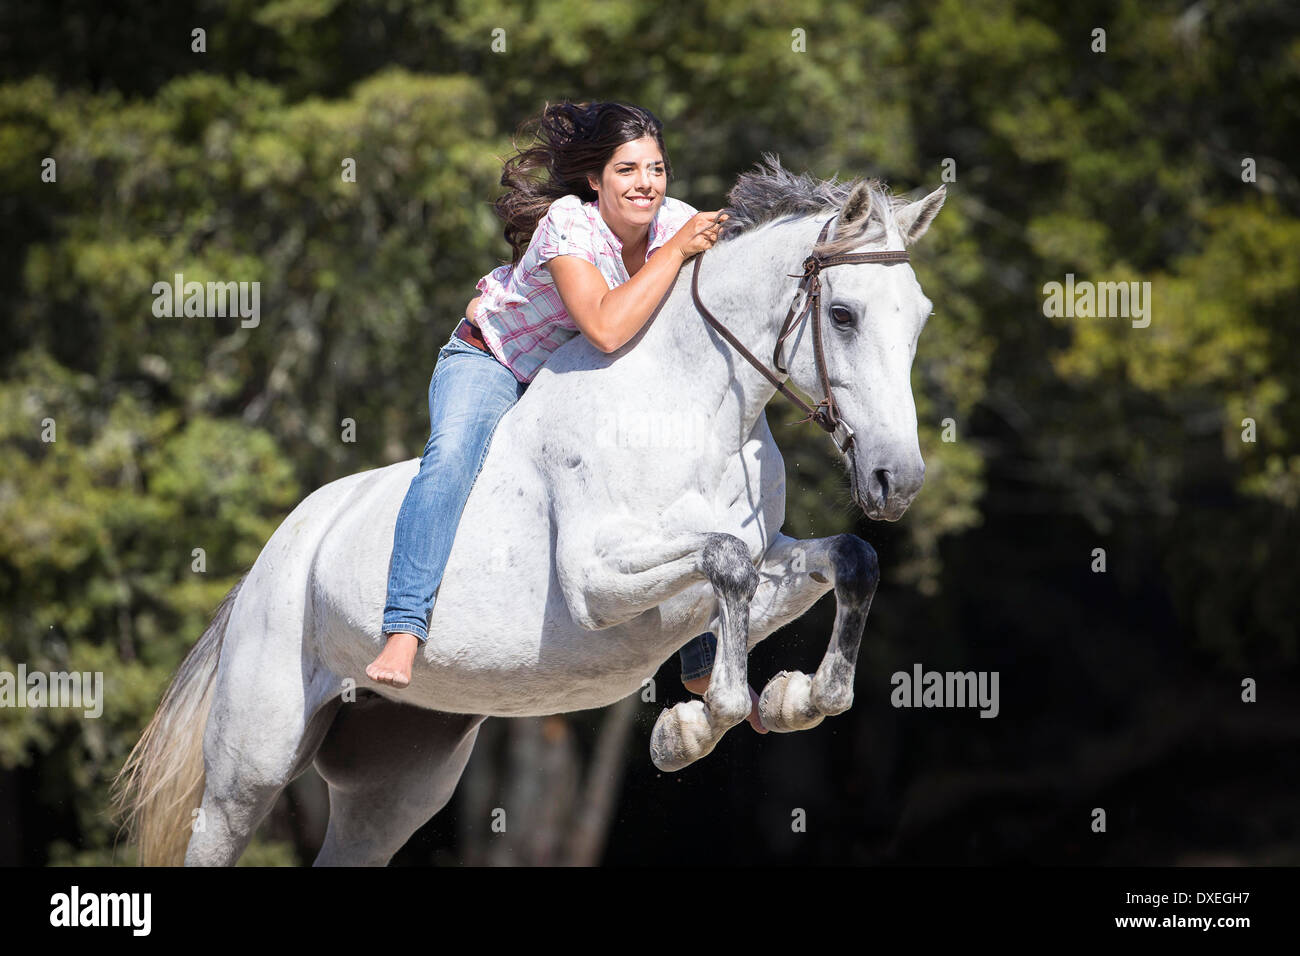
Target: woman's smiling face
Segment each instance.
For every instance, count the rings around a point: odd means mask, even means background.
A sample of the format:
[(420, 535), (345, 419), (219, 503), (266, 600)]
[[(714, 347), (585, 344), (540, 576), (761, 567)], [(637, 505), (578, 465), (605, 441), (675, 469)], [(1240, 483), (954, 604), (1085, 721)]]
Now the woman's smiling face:
[(662, 203), (665, 194), (667, 178), (662, 152), (654, 138), (648, 136), (620, 145), (604, 168), (599, 184), (589, 177), (589, 183), (598, 193), (601, 213), (612, 228), (621, 222), (630, 228), (647, 229)]

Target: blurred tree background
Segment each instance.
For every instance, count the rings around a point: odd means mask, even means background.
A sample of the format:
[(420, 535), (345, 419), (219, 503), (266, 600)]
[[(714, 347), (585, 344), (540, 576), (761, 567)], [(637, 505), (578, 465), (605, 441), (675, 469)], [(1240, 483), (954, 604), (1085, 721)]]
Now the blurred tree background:
[[(953, 171), (947, 206), (916, 252), (916, 271), (937, 310), (922, 338), (913, 378), (928, 474), (925, 492), (898, 525), (871, 524), (852, 508), (830, 443), (778, 400), (768, 411), (788, 461), (790, 534), (857, 532), (877, 546), (884, 575), (864, 641), (854, 709), (807, 734), (758, 736), (742, 725), (686, 773), (660, 775), (647, 760), (648, 732), (662, 704), (685, 698), (675, 657), (658, 674), (659, 702), (533, 721), (488, 721), (456, 800), (409, 843), (394, 863), (687, 862), (1300, 863), (1297, 817), (1300, 440), (1300, 183), (1287, 158), (1300, 150), (1300, 8), (1283, 0), (903, 3), (443, 0), (233, 0), (192, 4), (17, 2), (0, 9), (0, 669), (104, 671), (106, 708), (98, 721), (74, 711), (0, 708), (0, 864), (130, 862), (106, 813), (108, 785), (214, 607), (297, 500), (327, 480), (417, 455), (427, 434), (427, 376), (480, 277), (509, 255), (490, 206), (514, 130), (549, 100), (620, 99), (648, 107), (664, 122), (676, 197), (711, 210), (764, 149), (819, 177), (875, 175), (919, 196)], [(889, 675), (912, 667), (1000, 671), (1001, 716), (891, 708)], [(323, 785), (311, 771), (286, 792), (244, 862), (310, 863), (324, 830)], [(187, 280), (260, 280), (262, 321), (154, 317), (151, 285), (181, 272)], [(1150, 281), (1153, 321), (1045, 318), (1042, 286), (1065, 278)], [(815, 669), (834, 616), (831, 597), (752, 655), (755, 686), (781, 668)], [(530, 807), (528, 834), (492, 843), (484, 807)], [(1108, 833), (1090, 832), (1091, 808), (1108, 809)], [(1259, 703), (1240, 701), (1245, 677), (1259, 681)], [(341, 419), (356, 420), (356, 442), (340, 441)], [(808, 812), (807, 833), (791, 831), (794, 808)], [(1105, 548), (1107, 572), (1093, 573), (1093, 549)], [(345, 157), (356, 160), (356, 183), (339, 176)]]

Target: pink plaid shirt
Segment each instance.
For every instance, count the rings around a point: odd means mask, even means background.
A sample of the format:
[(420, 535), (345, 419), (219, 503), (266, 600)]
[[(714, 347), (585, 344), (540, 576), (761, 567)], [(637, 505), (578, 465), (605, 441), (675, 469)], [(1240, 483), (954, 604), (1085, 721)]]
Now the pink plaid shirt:
[[(475, 319), (492, 353), (522, 382), (530, 382), (552, 352), (580, 331), (567, 312), (545, 262), (558, 255), (575, 255), (595, 265), (612, 289), (630, 278), (622, 257), (622, 243), (601, 217), (597, 201), (585, 202), (572, 193), (554, 201), (538, 223), (526, 251), (516, 267), (506, 263), (482, 278), (476, 287), (483, 296)], [(665, 195), (651, 224), (646, 258), (663, 245), (698, 211), (693, 206)]]

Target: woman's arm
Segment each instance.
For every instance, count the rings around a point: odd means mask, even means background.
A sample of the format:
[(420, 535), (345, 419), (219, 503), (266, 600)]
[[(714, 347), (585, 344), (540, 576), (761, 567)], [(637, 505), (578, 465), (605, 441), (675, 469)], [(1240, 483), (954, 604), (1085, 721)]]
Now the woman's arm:
[(614, 352), (633, 338), (649, 318), (671, 287), (683, 263), (691, 256), (708, 249), (717, 241), (720, 224), (728, 215), (716, 212), (699, 212), (689, 220), (626, 282), (611, 290), (596, 266), (576, 255), (558, 255), (546, 262), (567, 312), (584, 335), (605, 353)]

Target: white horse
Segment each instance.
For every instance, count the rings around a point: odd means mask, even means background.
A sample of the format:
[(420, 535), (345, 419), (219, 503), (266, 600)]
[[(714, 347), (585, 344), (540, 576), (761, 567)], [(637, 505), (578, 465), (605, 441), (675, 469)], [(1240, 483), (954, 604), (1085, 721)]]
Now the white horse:
[[(313, 762), (329, 786), (331, 816), (316, 865), (383, 864), (451, 798), (484, 718), (547, 715), (606, 706), (637, 691), (687, 640), (709, 629), (719, 635), (718, 653), (706, 696), (663, 710), (652, 734), (652, 759), (660, 769), (676, 770), (705, 755), (750, 712), (746, 653), (833, 588), (839, 605), (828, 650), (814, 677), (781, 671), (761, 694), (760, 715), (772, 731), (802, 730), (850, 707), (856, 654), (879, 573), (873, 548), (852, 534), (799, 542), (783, 534), (786, 471), (763, 411), (776, 388), (703, 320), (693, 302), (687, 266), (638, 336), (615, 353), (603, 354), (578, 335), (555, 352), (499, 426), (465, 509), (410, 685), (401, 691), (368, 681), (364, 669), (380, 647), (386, 578), (396, 516), (417, 459), (339, 479), (313, 492), (283, 522), (192, 649), (119, 777), (117, 799), (148, 864), (233, 865), (282, 789)], [(771, 354), (800, 269), (828, 218), (836, 227), (822, 250), (901, 250), (923, 234), (944, 201), (943, 187), (916, 203), (888, 195), (877, 182), (821, 182), (789, 174), (774, 160), (772, 170), (743, 175), (729, 195), (731, 221), (701, 264), (699, 294), (706, 307), (758, 356)], [(823, 272), (825, 368), (841, 418), (856, 434), (846, 454), (853, 496), (869, 517), (897, 520), (920, 489), (924, 474), (909, 378), (917, 340), (931, 308), (909, 264), (838, 265)], [(811, 336), (799, 328), (783, 345), (790, 380), (804, 392), (824, 401)], [(679, 424), (673, 448), (648, 448), (625, 431), (651, 412)]]

